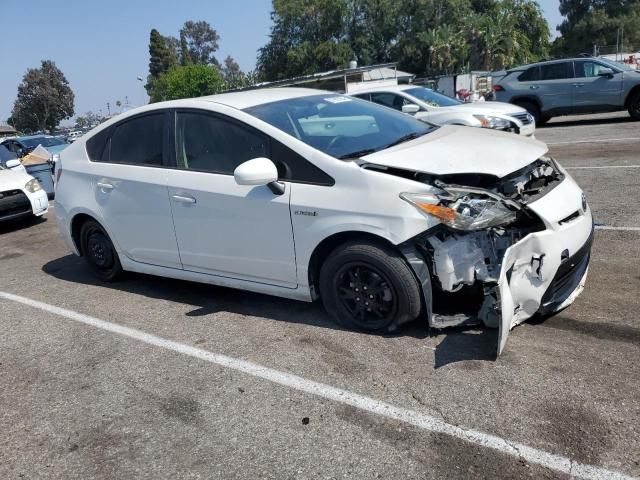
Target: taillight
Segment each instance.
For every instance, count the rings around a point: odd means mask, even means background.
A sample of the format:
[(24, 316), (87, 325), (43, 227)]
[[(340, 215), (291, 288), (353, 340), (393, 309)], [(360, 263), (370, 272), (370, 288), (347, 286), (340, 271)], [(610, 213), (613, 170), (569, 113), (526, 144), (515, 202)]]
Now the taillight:
[(492, 87), (494, 92), (505, 91), (505, 89), (500, 85), (493, 85), (493, 87)]

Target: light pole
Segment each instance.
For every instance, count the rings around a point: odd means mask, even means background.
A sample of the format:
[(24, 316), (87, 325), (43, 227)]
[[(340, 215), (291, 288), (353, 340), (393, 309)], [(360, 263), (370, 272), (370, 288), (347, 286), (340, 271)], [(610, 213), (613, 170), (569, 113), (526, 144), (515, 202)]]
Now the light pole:
[(143, 89), (143, 94), (142, 101), (141, 105), (145, 105), (147, 103), (146, 98), (146, 90), (144, 87), (144, 81), (142, 77), (138, 75), (137, 80), (140, 81)]

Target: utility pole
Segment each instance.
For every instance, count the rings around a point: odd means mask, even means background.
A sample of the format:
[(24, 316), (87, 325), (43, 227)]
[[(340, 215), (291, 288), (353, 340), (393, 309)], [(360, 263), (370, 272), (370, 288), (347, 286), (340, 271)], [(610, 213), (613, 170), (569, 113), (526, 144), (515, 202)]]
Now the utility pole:
[(108, 112), (109, 117), (111, 115), (110, 108), (110, 104), (108, 101), (106, 104)]

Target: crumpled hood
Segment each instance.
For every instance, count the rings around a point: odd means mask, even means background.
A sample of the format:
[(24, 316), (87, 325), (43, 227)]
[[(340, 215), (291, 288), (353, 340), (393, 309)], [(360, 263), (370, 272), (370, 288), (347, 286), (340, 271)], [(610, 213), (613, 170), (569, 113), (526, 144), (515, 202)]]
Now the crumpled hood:
[(480, 128), (449, 125), (440, 128), (415, 140), (403, 143), (394, 147), (362, 157), (368, 163), (437, 175), (468, 173), (480, 173), (502, 177), (524, 167), (544, 155), (548, 150), (547, 146), (542, 142), (509, 133)]

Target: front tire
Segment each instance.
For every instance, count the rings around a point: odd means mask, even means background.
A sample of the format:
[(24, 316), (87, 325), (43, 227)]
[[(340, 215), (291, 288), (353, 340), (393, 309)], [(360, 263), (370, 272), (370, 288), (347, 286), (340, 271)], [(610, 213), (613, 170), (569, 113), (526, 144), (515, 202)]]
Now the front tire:
[(629, 101), (628, 111), (631, 117), (635, 120), (640, 120), (640, 91), (638, 91), (633, 94)]
[(320, 270), (319, 283), (320, 293), (325, 309), (340, 325), (353, 330), (373, 332), (390, 332), (396, 330), (399, 325), (415, 319), (420, 313), (422, 304), (420, 287), (410, 268), (398, 252), (384, 244), (371, 242), (349, 242), (338, 247), (330, 254)]
[(523, 101), (515, 103), (515, 104), (528, 111), (534, 118), (536, 126), (542, 125), (545, 121), (542, 116), (541, 111), (537, 104), (531, 101)]
[(87, 263), (93, 270), (100, 280), (107, 282), (112, 282), (116, 281), (122, 277), (124, 272), (120, 263), (118, 255), (109, 237), (102, 227), (96, 222), (92, 220), (88, 220), (82, 226), (80, 236), (82, 248), (82, 253)]

